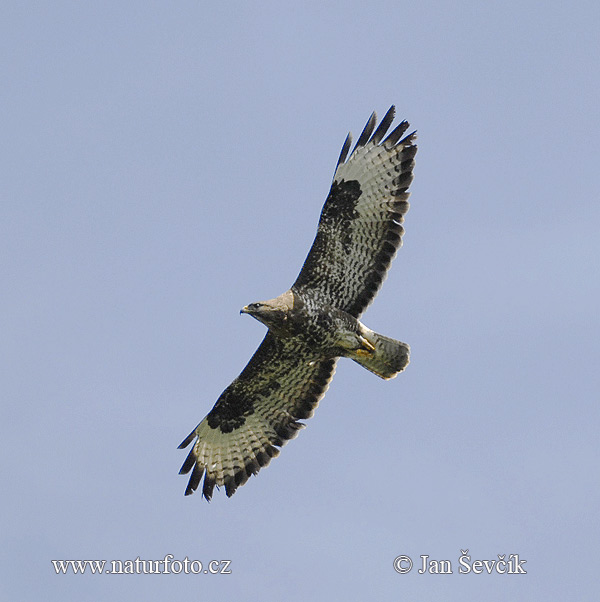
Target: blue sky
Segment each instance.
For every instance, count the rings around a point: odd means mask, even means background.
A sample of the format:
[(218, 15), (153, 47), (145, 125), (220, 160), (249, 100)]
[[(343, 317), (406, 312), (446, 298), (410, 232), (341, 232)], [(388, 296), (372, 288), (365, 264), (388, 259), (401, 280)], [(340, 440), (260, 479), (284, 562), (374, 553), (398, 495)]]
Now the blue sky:
[[(599, 324), (599, 77), (596, 3), (523, 2), (210, 3), (178, 2), (5, 2), (0, 9), (3, 137), (0, 188), (0, 296), (2, 523), (0, 600), (215, 599), (231, 600), (286, 599), (540, 600), (593, 599), (598, 590)], [(374, 108), (382, 116), (391, 103), (419, 132), (419, 150), (404, 242), (385, 285), (363, 320), (369, 327), (412, 344), (412, 364), (399, 378), (386, 383), (349, 361), (342, 361), (329, 391), (305, 429), (272, 464), (230, 498), (218, 491), (209, 505), (196, 495), (184, 499), (186, 479), (176, 475), (186, 454), (176, 448), (242, 368), (264, 335), (264, 326), (237, 312), (246, 303), (276, 296), (294, 281), (312, 239), (346, 131), (358, 134)], [(160, 560), (166, 555), (203, 561), (231, 559), (231, 575), (55, 575), (50, 559)], [(473, 560), (519, 553), (527, 575), (458, 575), (460, 549), (468, 549)], [(421, 555), (453, 562), (452, 575), (417, 574)], [(417, 565), (409, 574), (396, 574), (392, 560), (404, 553)]]

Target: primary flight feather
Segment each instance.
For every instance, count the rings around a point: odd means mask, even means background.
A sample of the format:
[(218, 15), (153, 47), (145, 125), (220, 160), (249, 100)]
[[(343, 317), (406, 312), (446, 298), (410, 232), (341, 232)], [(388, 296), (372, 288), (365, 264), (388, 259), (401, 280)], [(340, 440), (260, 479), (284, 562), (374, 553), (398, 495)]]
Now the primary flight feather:
[(194, 442), (179, 474), (192, 472), (185, 494), (193, 494), (203, 477), (202, 495), (210, 501), (215, 486), (224, 486), (228, 497), (276, 456), (286, 441), (293, 438), (304, 425), (300, 420), (310, 418), (327, 389), (339, 357), (348, 357), (384, 379), (394, 378), (409, 363), (409, 345), (373, 332), (357, 320), (375, 296), (401, 243), (403, 217), (409, 209), (408, 198), (416, 151), (415, 133), (404, 136), (409, 124), (404, 120), (384, 139), (394, 119), (395, 110), (392, 105), (376, 129), (377, 117), (373, 112), (350, 155), (352, 136), (348, 134), (339, 158), (330, 191), (322, 211), (315, 239), (299, 275), (290, 289), (275, 299), (245, 306), (241, 311), (253, 316), (269, 328), (265, 338), (243, 371), (223, 392), (210, 412), (179, 447), (184, 448)]

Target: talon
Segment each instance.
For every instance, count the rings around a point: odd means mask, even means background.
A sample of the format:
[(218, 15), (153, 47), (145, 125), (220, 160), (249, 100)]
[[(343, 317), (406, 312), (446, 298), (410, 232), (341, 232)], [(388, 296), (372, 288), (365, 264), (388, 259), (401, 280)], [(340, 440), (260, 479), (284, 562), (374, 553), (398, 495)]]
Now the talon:
[(361, 356), (368, 357), (372, 356), (373, 352), (370, 350), (360, 348), (355, 351), (356, 355)]
[(361, 344), (370, 352), (371, 352), (375, 351), (375, 347), (364, 337), (361, 336), (360, 339)]

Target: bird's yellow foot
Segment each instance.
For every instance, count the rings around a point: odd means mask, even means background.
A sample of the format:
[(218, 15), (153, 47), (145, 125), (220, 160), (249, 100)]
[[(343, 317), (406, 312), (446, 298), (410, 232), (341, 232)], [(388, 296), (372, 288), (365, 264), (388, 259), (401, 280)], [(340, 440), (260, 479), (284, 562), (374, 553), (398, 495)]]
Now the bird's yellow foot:
[(375, 351), (375, 347), (364, 337), (360, 336), (360, 342), (362, 347), (356, 350), (356, 354), (360, 356), (367, 357), (371, 357)]
[(375, 348), (365, 337), (361, 336), (360, 339), (362, 346), (365, 349), (369, 352), (374, 352)]

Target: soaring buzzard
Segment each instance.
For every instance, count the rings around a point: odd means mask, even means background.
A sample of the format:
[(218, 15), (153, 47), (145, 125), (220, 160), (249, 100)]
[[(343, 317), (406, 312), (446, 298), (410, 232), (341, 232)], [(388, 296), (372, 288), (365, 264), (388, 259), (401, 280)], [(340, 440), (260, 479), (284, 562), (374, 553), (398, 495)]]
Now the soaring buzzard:
[(409, 345), (376, 333), (357, 320), (375, 296), (401, 243), (403, 217), (410, 207), (407, 202), (416, 152), (415, 132), (403, 138), (409, 124), (404, 120), (383, 140), (394, 118), (395, 110), (392, 106), (376, 129), (376, 113), (372, 114), (350, 155), (351, 133), (347, 136), (338, 161), (332, 185), (322, 211), (316, 236), (299, 276), (290, 289), (275, 299), (248, 305), (241, 309), (269, 327), (265, 338), (243, 371), (223, 392), (210, 412), (178, 448), (184, 448), (195, 441), (180, 471), (184, 475), (193, 469), (185, 495), (193, 494), (204, 475), (202, 495), (210, 501), (215, 485), (224, 486), (228, 497), (276, 456), (286, 441), (295, 437), (304, 425), (298, 420), (310, 418), (327, 389), (339, 357), (348, 357), (385, 380), (395, 377), (409, 363)]

